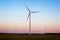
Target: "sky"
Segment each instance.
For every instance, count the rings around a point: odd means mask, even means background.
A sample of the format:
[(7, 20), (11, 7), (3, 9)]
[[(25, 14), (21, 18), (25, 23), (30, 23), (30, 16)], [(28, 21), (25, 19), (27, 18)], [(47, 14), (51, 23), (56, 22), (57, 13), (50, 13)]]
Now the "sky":
[[(39, 13), (33, 13), (31, 14), (32, 17), (31, 17), (31, 33), (45, 33), (45, 31), (48, 33), (60, 33), (60, 0), (0, 0), (0, 33), (29, 33), (29, 20), (27, 22), (26, 19), (27, 19), (29, 13), (28, 10), (26, 9), (25, 4), (28, 6), (28, 8), (30, 9), (30, 11), (40, 11)], [(45, 30), (46, 29), (46, 30)]]

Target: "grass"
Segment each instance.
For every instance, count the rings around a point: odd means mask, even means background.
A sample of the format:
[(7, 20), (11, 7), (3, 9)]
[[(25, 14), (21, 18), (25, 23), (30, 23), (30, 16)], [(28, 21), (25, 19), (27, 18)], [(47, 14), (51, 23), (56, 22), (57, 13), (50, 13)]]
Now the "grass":
[(55, 35), (51, 34), (34, 34), (30, 35), (26, 34), (0, 34), (0, 40), (60, 40), (60, 35), (58, 34), (53, 34)]

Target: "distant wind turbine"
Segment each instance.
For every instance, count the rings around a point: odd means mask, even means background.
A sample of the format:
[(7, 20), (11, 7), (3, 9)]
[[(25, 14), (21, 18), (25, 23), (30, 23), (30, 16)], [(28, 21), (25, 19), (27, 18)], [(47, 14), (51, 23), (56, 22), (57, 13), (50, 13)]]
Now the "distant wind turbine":
[(47, 27), (45, 25), (45, 35), (47, 31)]
[(31, 12), (29, 8), (25, 5), (25, 6), (27, 9), (29, 13), (27, 19), (27, 21), (29, 17), (29, 35), (31, 35), (31, 13), (37, 13), (41, 11), (35, 11)]

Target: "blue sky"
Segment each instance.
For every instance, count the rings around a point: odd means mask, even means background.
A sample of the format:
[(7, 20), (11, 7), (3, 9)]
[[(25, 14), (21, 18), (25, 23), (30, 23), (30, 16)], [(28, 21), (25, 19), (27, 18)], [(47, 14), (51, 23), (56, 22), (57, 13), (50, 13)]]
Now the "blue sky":
[(11, 23), (11, 24), (14, 23), (12, 24), (17, 23), (24, 24), (28, 24), (28, 22), (26, 22), (27, 17), (28, 15), (28, 11), (25, 6), (24, 4), (26, 4), (31, 11), (41, 11), (38, 13), (32, 14), (32, 25), (33, 25), (37, 24), (35, 25), (41, 24), (45, 25), (45, 24), (49, 25), (47, 24), (53, 23), (60, 24), (60, 0), (0, 0), (0, 24), (3, 23), (1, 24), (8, 23), (6, 24)]

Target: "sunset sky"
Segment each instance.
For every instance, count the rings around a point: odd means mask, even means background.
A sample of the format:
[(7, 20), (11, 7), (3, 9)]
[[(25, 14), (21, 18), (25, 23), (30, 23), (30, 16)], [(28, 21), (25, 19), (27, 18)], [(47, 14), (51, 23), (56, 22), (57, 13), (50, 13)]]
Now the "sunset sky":
[(0, 33), (28, 33), (29, 31), (29, 21), (26, 22), (27, 17), (28, 15), (28, 11), (25, 6), (24, 4), (26, 4), (31, 11), (41, 11), (38, 13), (33, 14), (35, 13), (32, 14), (32, 20), (31, 18), (32, 22), (31, 20), (32, 24), (31, 26), (32, 26), (31, 32), (34, 33), (45, 33), (45, 29), (46, 27), (46, 32), (53, 33), (60, 33), (60, 0), (0, 0)]

